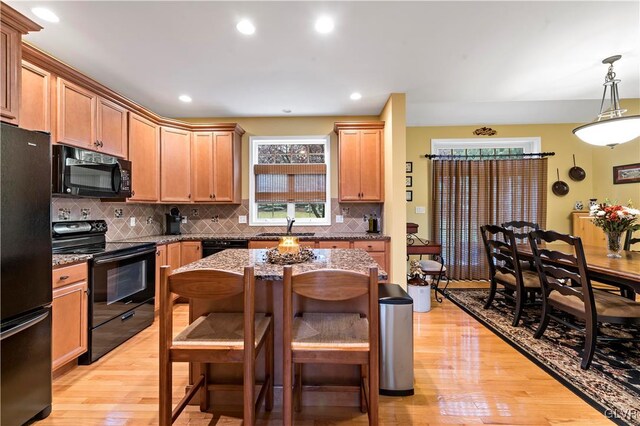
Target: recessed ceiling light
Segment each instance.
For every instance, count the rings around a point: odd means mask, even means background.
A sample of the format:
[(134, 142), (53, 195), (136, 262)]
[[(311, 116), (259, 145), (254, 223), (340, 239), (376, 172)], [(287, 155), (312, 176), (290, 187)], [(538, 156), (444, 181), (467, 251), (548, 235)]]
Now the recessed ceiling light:
[(350, 97), (351, 100), (359, 100), (363, 97), (362, 96), (359, 92), (355, 92), (351, 94)]
[(288, 114), (292, 112), (292, 110), (290, 109), (282, 109), (282, 112)]
[(315, 28), (317, 32), (324, 34), (332, 32), (334, 28), (334, 22), (332, 18), (325, 16), (318, 18), (315, 23)]
[(179, 100), (183, 102), (188, 103), (192, 102), (192, 98), (189, 96), (184, 94), (179, 96)]
[(52, 22), (55, 23), (59, 22), (59, 18), (55, 13), (50, 10), (46, 8), (40, 7), (35, 7), (31, 9), (32, 13), (38, 17), (48, 22)]
[(237, 30), (241, 33), (247, 35), (249, 35), (254, 34), (256, 29), (254, 25), (249, 20), (245, 19), (242, 19), (236, 26)]

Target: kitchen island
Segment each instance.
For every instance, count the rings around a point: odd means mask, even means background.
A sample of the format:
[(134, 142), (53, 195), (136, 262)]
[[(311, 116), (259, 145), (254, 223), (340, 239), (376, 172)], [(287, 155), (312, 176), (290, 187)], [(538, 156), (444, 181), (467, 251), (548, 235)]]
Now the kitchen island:
[[(274, 321), (274, 347), (276, 396), (282, 393), (282, 313), (283, 295), (282, 291), (283, 265), (268, 264), (265, 260), (266, 249), (232, 249), (215, 254), (175, 270), (175, 273), (199, 269), (217, 269), (241, 274), (245, 266), (253, 266), (256, 279), (256, 312), (272, 313)], [(293, 265), (293, 274), (307, 271), (323, 269), (338, 269), (367, 274), (369, 267), (378, 266), (374, 259), (363, 249), (313, 249), (315, 258), (307, 262)], [(358, 385), (359, 367), (354, 365), (318, 365), (303, 365), (303, 377), (306, 385), (321, 384)], [(348, 312), (367, 313), (367, 295), (361, 297), (341, 302), (320, 302), (315, 300), (294, 298), (294, 311), (302, 307), (305, 311), (328, 312)], [(242, 312), (242, 294), (219, 301), (191, 300), (189, 304), (189, 322), (208, 312)], [(359, 406), (359, 393), (339, 391), (324, 392), (303, 392), (303, 405), (340, 405)], [(208, 377), (211, 383), (241, 382), (242, 365), (209, 365), (208, 370)], [(242, 401), (241, 392), (229, 392), (213, 394), (211, 401), (214, 405), (235, 405)], [(190, 381), (200, 375), (199, 367), (193, 364), (190, 369)], [(387, 273), (379, 269), (379, 280), (387, 279)], [(258, 379), (264, 377), (264, 371), (257, 370)], [(259, 359), (256, 364), (259, 368), (264, 364)], [(198, 402), (195, 397), (192, 403)]]

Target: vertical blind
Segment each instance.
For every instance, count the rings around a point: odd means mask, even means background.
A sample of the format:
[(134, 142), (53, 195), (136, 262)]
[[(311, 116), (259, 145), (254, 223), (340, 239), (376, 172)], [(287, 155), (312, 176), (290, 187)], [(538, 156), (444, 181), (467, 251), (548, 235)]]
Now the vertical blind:
[(305, 203), (326, 201), (326, 164), (259, 164), (254, 166), (255, 184), (255, 201), (261, 203), (287, 203), (296, 202)]
[(447, 264), (449, 277), (453, 279), (488, 279), (489, 272), (480, 234), (480, 226), (487, 224), (500, 224), (507, 221), (518, 220), (538, 223), (543, 230), (546, 225), (547, 159), (470, 160), (433, 160), (433, 207), (432, 234), (442, 245), (442, 255)]

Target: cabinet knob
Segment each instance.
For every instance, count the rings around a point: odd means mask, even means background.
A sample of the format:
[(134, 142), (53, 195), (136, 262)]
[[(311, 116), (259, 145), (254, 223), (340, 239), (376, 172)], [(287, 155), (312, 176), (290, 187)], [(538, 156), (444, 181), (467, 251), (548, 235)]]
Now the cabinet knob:
[(97, 139), (94, 143), (94, 146), (99, 147), (100, 145), (99, 146), (99, 142)]
[(188, 194), (188, 198), (191, 198), (191, 194)]
[(210, 199), (214, 198), (213, 197), (213, 194), (210, 194)]
[(101, 147), (105, 146), (104, 145), (102, 141), (99, 141), (99, 146)]
[(157, 256), (160, 256), (160, 252), (159, 249), (156, 253)]
[(69, 276), (67, 275), (63, 275), (65, 276), (60, 276), (59, 280), (62, 281), (69, 279)]
[(132, 196), (135, 196), (135, 192), (136, 191), (132, 190)]
[(214, 198), (215, 200), (216, 196), (215, 194), (214, 194), (212, 194), (212, 198)]

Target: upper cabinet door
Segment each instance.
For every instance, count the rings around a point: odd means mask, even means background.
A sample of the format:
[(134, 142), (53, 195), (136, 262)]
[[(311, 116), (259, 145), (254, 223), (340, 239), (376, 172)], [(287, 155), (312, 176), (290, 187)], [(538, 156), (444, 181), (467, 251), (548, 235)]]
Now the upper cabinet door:
[(160, 130), (158, 126), (147, 120), (132, 113), (129, 116), (129, 159), (132, 164), (132, 197), (128, 200), (135, 201), (158, 201), (160, 197), (159, 172), (160, 170)]
[(74, 84), (59, 78), (58, 81), (57, 135), (56, 140), (57, 142), (83, 148), (97, 149), (99, 145), (96, 136), (96, 114), (97, 96), (93, 93)]
[(213, 202), (213, 186), (213, 136), (211, 132), (195, 132), (192, 136), (192, 150), (191, 155), (192, 177), (192, 185), (193, 201), (200, 202)]
[(49, 132), (51, 131), (50, 116), (51, 118), (51, 98), (50, 94), (51, 84), (51, 77), (50, 73), (40, 68), (25, 61), (22, 61), (22, 81), (20, 111), (20, 127), (30, 130)]
[(339, 132), (339, 197), (341, 201), (360, 201), (361, 191), (360, 178), (361, 174), (360, 170), (361, 166), (360, 150), (360, 132), (357, 130), (344, 130)]
[(190, 161), (191, 155), (190, 132), (183, 130), (166, 127), (161, 127), (161, 165), (160, 170), (161, 180), (161, 201), (172, 202), (188, 202), (192, 201), (190, 180), (191, 182)]
[(21, 33), (3, 24), (0, 28), (0, 111), (1, 120), (18, 125), (19, 117), (19, 107), (20, 83), (19, 79), (20, 63), (20, 51)]
[(127, 110), (114, 103), (100, 97), (97, 102), (97, 132), (98, 150), (107, 154), (124, 158), (127, 158)]
[[(234, 136), (233, 132), (213, 132), (213, 201), (220, 202), (240, 202), (235, 197), (235, 193), (236, 183), (239, 187), (240, 183), (235, 181), (235, 175), (238, 169), (234, 166)], [(240, 155), (239, 151), (235, 155)]]
[(379, 202), (383, 201), (383, 173), (382, 166), (383, 162), (382, 147), (381, 130), (362, 130), (360, 133), (360, 151), (361, 173), (360, 181), (361, 183), (361, 195), (360, 199), (364, 201)]

